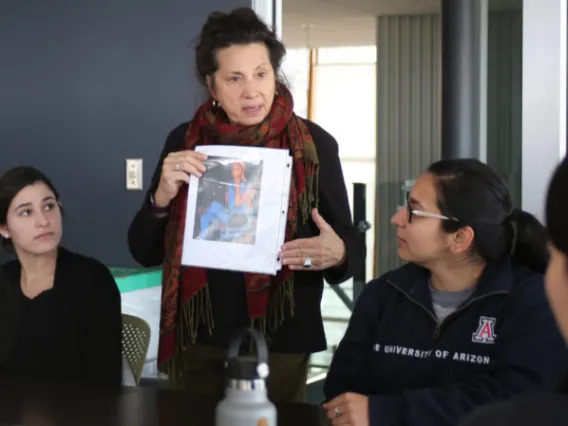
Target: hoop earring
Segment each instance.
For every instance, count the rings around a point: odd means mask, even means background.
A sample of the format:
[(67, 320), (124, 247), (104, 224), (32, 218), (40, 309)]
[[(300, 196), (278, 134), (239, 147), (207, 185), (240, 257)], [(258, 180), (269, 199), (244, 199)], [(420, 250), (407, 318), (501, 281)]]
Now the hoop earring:
[(218, 108), (220, 105), (219, 101), (215, 99), (213, 99), (212, 104), (212, 105), (214, 108)]

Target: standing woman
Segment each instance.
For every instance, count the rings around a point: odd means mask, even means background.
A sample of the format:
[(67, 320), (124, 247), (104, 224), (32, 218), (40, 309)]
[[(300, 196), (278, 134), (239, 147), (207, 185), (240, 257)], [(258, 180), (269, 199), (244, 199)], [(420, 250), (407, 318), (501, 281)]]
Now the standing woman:
[[(335, 139), (319, 126), (294, 114), (292, 97), (288, 89), (279, 82), (278, 74), (285, 51), (284, 46), (251, 9), (244, 8), (229, 13), (213, 12), (202, 29), (196, 52), (197, 75), (212, 96), (199, 107), (192, 120), (178, 126), (168, 136), (146, 197), (129, 230), (129, 247), (134, 258), (145, 267), (163, 264), (162, 310), (158, 361), (160, 370), (167, 373), (174, 386), (185, 386), (189, 391), (221, 398), (224, 392), (224, 364), (226, 348), (235, 331), (252, 324), (265, 333), (270, 349), (268, 389), (270, 398), (276, 401), (304, 401), (309, 354), (327, 349), (320, 307), (324, 283), (337, 284), (350, 278), (356, 265), (364, 260), (364, 248), (359, 245), (357, 233), (353, 225)], [(197, 145), (224, 144), (288, 149), (294, 158), (285, 243), (281, 251), (283, 270), (273, 276), (181, 266), (181, 253), (189, 175), (200, 177), (205, 170), (205, 155), (193, 151)]]

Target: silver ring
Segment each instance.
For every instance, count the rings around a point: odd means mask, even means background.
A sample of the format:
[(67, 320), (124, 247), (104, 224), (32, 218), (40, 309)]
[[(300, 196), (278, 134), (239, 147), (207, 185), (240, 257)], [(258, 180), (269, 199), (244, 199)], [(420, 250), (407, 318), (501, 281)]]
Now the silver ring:
[(340, 417), (341, 415), (341, 411), (340, 413), (339, 407), (336, 406), (334, 411), (336, 416), (336, 417)]
[(303, 263), (303, 267), (308, 268), (310, 268), (312, 265), (312, 261), (310, 257), (306, 257)]
[(181, 172), (181, 168), (179, 164), (176, 164), (175, 169), (175, 171), (179, 172), (180, 170)]

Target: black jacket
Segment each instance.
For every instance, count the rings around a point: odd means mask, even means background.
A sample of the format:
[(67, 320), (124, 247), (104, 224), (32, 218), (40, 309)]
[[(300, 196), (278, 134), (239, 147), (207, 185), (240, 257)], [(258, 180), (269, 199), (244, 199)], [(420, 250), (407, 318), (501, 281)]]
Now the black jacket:
[(12, 342), (14, 338), (15, 329), (14, 324), (18, 314), (18, 295), (15, 286), (12, 281), (4, 271), (3, 268), (0, 268), (0, 366), (4, 363), (9, 356)]
[(25, 297), (20, 289), (21, 265), (17, 260), (3, 265), (1, 271), (9, 279), (0, 281), (0, 293), (8, 297), (12, 305), (10, 311), (0, 314), (3, 320), (8, 315), (11, 319), (9, 323), (0, 323), (0, 341), (4, 347), (0, 356), (0, 379), (14, 379), (56, 382), (67, 381), (120, 386), (122, 382), (122, 326), (120, 293), (112, 275), (106, 266), (96, 260), (59, 248), (53, 288), (42, 293), (32, 300)]
[(544, 293), (543, 276), (518, 265), (507, 262), (486, 267), (472, 296), (440, 324), (434, 313), (428, 284), (430, 272), (410, 263), (369, 283), (358, 300), (346, 333), (335, 354), (324, 388), (326, 398), (330, 399), (346, 391), (369, 395), (371, 425), (440, 426), (455, 425), (464, 415), (477, 406), (517, 394), (551, 388), (563, 375), (568, 359), (568, 353), (551, 313)]
[[(338, 154), (338, 145), (334, 138), (319, 126), (306, 120), (315, 143), (320, 164), (319, 187), (319, 210), (321, 215), (333, 228), (346, 244), (347, 261), (342, 267), (321, 272), (296, 272), (294, 279), (294, 316), (287, 316), (284, 321), (269, 338), (271, 350), (278, 352), (317, 352), (327, 349), (320, 307), (324, 282), (324, 278), (330, 284), (338, 284), (350, 278), (355, 268), (364, 263), (365, 254), (364, 243), (353, 225), (348, 198)], [(225, 347), (237, 329), (250, 326), (247, 308), (243, 273), (209, 269), (207, 273), (214, 323), (213, 335), (209, 334), (207, 327), (203, 326), (198, 330), (197, 342)], [(164, 257), (164, 235), (168, 218), (157, 218), (150, 210), (149, 197), (158, 187), (163, 159), (168, 153), (181, 150), (189, 122), (175, 128), (169, 135), (161, 154), (148, 191), (141, 208), (132, 221), (128, 236), (129, 247), (132, 255), (140, 264), (147, 267), (161, 265)], [(318, 235), (317, 227), (311, 220), (305, 225), (299, 217), (296, 237), (305, 238)]]
[(459, 426), (564, 426), (568, 425), (568, 394), (536, 394), (518, 397), (508, 401), (492, 404), (478, 409), (460, 423)]

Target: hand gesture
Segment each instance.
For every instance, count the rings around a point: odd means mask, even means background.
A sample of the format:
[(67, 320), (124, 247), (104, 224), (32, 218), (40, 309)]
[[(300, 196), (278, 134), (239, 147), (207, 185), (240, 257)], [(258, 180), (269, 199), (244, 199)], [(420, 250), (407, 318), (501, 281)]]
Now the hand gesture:
[(164, 207), (168, 206), (173, 198), (178, 194), (180, 188), (183, 183), (189, 183), (190, 173), (200, 178), (207, 169), (203, 163), (207, 158), (207, 155), (190, 150), (174, 152), (167, 155), (162, 164), (162, 171), (159, 184), (154, 194), (154, 201), (157, 206)]
[(281, 251), (280, 256), (283, 265), (287, 265), (292, 270), (324, 270), (342, 264), (345, 259), (346, 251), (345, 244), (341, 238), (337, 235), (331, 226), (323, 218), (319, 213), (317, 209), (312, 209), (312, 218), (320, 232), (318, 236), (310, 238), (297, 239), (284, 244)]

